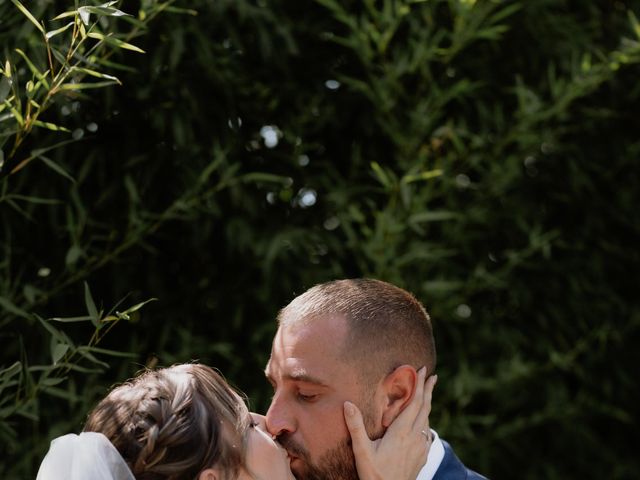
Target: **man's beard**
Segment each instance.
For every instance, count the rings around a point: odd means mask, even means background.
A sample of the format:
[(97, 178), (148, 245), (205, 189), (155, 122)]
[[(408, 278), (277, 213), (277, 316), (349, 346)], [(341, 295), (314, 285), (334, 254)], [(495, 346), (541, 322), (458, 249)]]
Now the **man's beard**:
[[(294, 474), (297, 480), (359, 480), (352, 448), (352, 442), (349, 434), (334, 447), (320, 457), (316, 463), (312, 461), (308, 450), (291, 438), (290, 434), (285, 433), (278, 436), (278, 441), (289, 453), (298, 458), (305, 464), (305, 470)], [(375, 431), (371, 405), (367, 405), (362, 411), (365, 428), (370, 438), (375, 439), (381, 438), (385, 431)]]
[(293, 474), (299, 480), (359, 480), (355, 464), (350, 438), (341, 440), (338, 445), (322, 455), (319, 459), (317, 463), (312, 462), (308, 451), (296, 442), (286, 433), (277, 439), (285, 449), (293, 455), (301, 460), (305, 465), (305, 471)]

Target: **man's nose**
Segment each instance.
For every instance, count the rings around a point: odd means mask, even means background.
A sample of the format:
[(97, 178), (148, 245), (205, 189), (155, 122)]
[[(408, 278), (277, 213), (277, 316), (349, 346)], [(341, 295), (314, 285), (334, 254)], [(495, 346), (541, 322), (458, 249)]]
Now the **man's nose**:
[(287, 403), (280, 395), (276, 394), (273, 398), (270, 406), (266, 414), (266, 428), (269, 433), (274, 436), (278, 436), (283, 433), (293, 433), (296, 429), (296, 425), (295, 420), (291, 414), (291, 409), (287, 407)]

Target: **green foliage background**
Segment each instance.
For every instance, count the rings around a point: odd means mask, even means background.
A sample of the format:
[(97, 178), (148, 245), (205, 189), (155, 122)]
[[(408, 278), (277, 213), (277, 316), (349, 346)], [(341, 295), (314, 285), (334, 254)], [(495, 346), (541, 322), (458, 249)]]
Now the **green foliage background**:
[[(5, 161), (0, 188), (0, 437), (2, 478), (32, 478), (52, 436), (80, 429), (85, 414), (110, 385), (131, 376), (144, 365), (198, 360), (217, 367), (250, 397), (252, 408), (265, 411), (271, 394), (261, 372), (268, 356), (277, 310), (311, 285), (334, 278), (372, 276), (412, 290), (432, 314), (439, 356), (439, 379), (431, 423), (469, 466), (494, 479), (638, 478), (640, 469), (636, 448), (640, 311), (638, 307), (640, 103), (640, 2), (632, 1), (365, 0), (361, 1), (198, 0), (171, 3), (132, 40), (147, 54), (117, 50), (104, 67), (124, 84), (65, 96), (44, 114), (46, 121), (67, 127), (71, 133), (34, 129), (15, 157), (74, 138), (14, 173)], [(0, 0), (0, 60), (10, 59), (23, 79), (30, 75), (14, 48), (25, 50), (43, 72), (47, 68), (41, 34), (10, 1)], [(99, 344), (105, 351), (81, 350), (62, 367), (57, 345), (87, 345), (100, 319), (132, 305), (153, 297), (159, 299), (117, 323)], [(34, 0), (25, 4), (37, 18), (51, 19), (71, 3)], [(158, 2), (124, 2), (117, 7), (134, 14)], [(63, 323), (36, 318), (84, 316), (85, 321)], [(124, 19), (108, 19), (116, 34), (128, 25)], [(11, 116), (0, 121), (0, 132), (10, 132)]]

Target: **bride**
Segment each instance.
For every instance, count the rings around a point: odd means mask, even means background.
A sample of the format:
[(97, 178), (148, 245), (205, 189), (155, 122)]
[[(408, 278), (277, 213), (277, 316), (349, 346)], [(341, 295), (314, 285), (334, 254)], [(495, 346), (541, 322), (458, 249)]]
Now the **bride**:
[[(172, 367), (145, 372), (111, 391), (91, 412), (80, 435), (70, 434), (54, 439), (39, 469), (37, 480), (293, 480), (286, 451), (276, 443), (264, 428), (264, 417), (249, 412), (243, 400), (214, 369), (201, 364), (180, 364)], [(415, 479), (425, 461), (431, 443), (428, 422), (435, 377), (426, 380), (423, 368), (414, 397), (380, 440), (372, 441), (367, 437), (360, 411), (348, 402), (345, 406), (345, 421), (351, 435), (353, 451), (361, 480), (390, 480)]]

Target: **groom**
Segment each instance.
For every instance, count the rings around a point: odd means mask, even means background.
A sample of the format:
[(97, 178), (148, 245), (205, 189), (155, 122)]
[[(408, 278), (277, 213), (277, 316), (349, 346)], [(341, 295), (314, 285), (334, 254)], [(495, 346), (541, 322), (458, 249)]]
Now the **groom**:
[[(367, 279), (333, 281), (316, 286), (296, 298), (278, 314), (278, 327), (265, 373), (274, 390), (272, 402), (266, 416), (267, 428), (288, 452), (292, 471), (299, 480), (358, 480), (348, 432), (343, 418), (343, 403), (349, 399), (361, 409), (369, 436), (373, 439), (380, 438), (391, 423), (409, 402), (416, 387), (417, 369), (424, 365), (429, 376), (435, 371), (436, 355), (430, 319), (421, 304), (408, 292), (385, 282)], [(485, 478), (466, 468), (455, 455), (449, 445), (435, 435), (427, 461), (416, 480), (474, 480)]]

